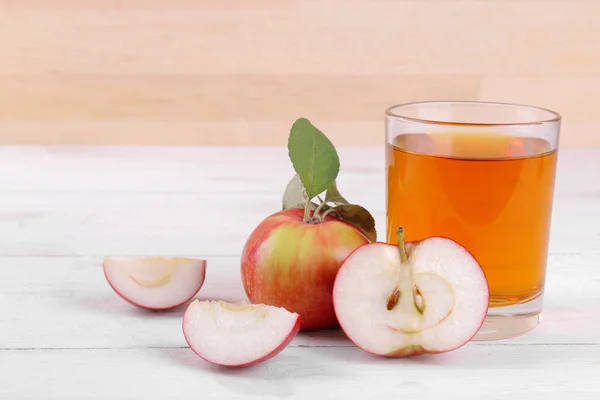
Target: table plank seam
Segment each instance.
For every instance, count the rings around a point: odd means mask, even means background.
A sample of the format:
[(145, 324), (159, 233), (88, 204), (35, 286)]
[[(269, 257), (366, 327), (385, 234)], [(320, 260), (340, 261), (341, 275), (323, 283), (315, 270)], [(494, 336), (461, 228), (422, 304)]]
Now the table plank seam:
[[(62, 254), (50, 253), (46, 254), (42, 253), (36, 254), (17, 254), (19, 253), (12, 254), (8, 253), (4, 254), (0, 253), (0, 259), (8, 259), (13, 258), (17, 259), (30, 258), (34, 259), (38, 258), (43, 259), (49, 258), (54, 259), (58, 259), (62, 258), (69, 259), (87, 259), (92, 260), (101, 258), (105, 255), (86, 255), (74, 253), (68, 253)], [(227, 254), (189, 253), (177, 253), (178, 256), (195, 258), (199, 257), (203, 258), (224, 259), (230, 258), (233, 259), (240, 258), (242, 254)], [(547, 256), (584, 256), (600, 254), (600, 250), (596, 251), (570, 252), (550, 251)], [(139, 256), (139, 253), (123, 253), (119, 252), (119, 256), (127, 257), (132, 256)], [(600, 236), (600, 231), (595, 234)], [(107, 256), (113, 254), (105, 254)]]
[[(106, 350), (155, 350), (178, 349), (191, 349), (187, 346), (130, 346), (126, 347), (17, 347), (13, 348), (7, 347), (0, 348), (0, 352), (5, 351), (21, 351), (25, 352), (30, 351), (83, 351)], [(569, 347), (595, 347), (600, 346), (600, 342), (585, 342), (581, 343), (470, 343), (469, 346), (480, 347)], [(290, 348), (359, 348), (352, 345), (309, 345), (304, 344), (300, 345), (289, 345)]]

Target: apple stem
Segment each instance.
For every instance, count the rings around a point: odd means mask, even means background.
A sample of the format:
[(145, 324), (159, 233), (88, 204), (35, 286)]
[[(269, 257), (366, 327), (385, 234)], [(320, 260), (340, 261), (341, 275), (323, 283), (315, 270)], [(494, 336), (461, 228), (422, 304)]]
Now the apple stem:
[(412, 266), (408, 261), (408, 257), (405, 244), (405, 234), (404, 229), (401, 225), (396, 232), (398, 240), (398, 245), (402, 264), (408, 264), (407, 266), (409, 269), (408, 274), (408, 278), (410, 281), (410, 286), (412, 286), (413, 300), (415, 307), (420, 314), (423, 314), (425, 307), (425, 301), (419, 289), (416, 285), (413, 275)]
[(401, 226), (397, 229), (396, 234), (397, 234), (399, 250), (400, 250), (401, 262), (404, 264), (408, 262), (408, 256), (406, 251), (404, 235), (404, 228)]

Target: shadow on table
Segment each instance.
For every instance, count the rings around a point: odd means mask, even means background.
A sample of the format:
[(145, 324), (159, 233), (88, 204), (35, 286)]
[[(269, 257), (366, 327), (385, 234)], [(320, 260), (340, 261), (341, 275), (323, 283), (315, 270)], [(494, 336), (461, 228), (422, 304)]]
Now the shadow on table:
[[(153, 318), (157, 317), (181, 319), (190, 303), (197, 299), (201, 301), (206, 300), (214, 300), (212, 297), (199, 295), (185, 303), (177, 307), (166, 310), (149, 310), (138, 307), (126, 301), (115, 294), (110, 293), (104, 294), (103, 293), (89, 294), (78, 292), (65, 297), (63, 293), (55, 297), (60, 301), (64, 298), (65, 306), (74, 307), (84, 309), (90, 312), (113, 315), (144, 318), (149, 317)], [(230, 299), (224, 298), (225, 301), (239, 301), (239, 299)]]
[(294, 341), (290, 346), (295, 347), (356, 347), (348, 338), (341, 329), (337, 330), (316, 331), (308, 332), (299, 332)]
[(89, 312), (98, 313), (109, 315), (145, 318), (150, 317), (176, 318), (181, 319), (189, 302), (178, 307), (168, 310), (156, 311), (139, 308), (112, 294), (87, 296), (78, 293), (78, 294), (65, 299), (65, 306), (74, 307), (84, 309)]
[(293, 382), (298, 368), (301, 364), (298, 356), (287, 352), (282, 352), (273, 359), (260, 364), (249, 367), (235, 368), (220, 367), (205, 361), (198, 356), (190, 348), (180, 349), (165, 349), (159, 353), (162, 358), (179, 365), (199, 371), (210, 374), (214, 381), (231, 391), (250, 396), (264, 396), (287, 397), (293, 395), (295, 391)]
[(326, 349), (320, 348), (306, 349), (314, 353), (313, 357), (320, 361), (325, 358), (333, 362), (341, 362), (355, 365), (378, 366), (392, 366), (418, 368), (428, 368), (435, 367), (468, 369), (493, 368), (497, 369), (512, 368), (517, 365), (522, 368), (534, 367), (547, 364), (549, 359), (537, 357), (533, 353), (528, 356), (526, 351), (532, 349), (526, 346), (507, 346), (471, 342), (456, 350), (439, 354), (427, 354), (398, 358), (390, 358), (372, 355), (356, 347), (331, 347)]

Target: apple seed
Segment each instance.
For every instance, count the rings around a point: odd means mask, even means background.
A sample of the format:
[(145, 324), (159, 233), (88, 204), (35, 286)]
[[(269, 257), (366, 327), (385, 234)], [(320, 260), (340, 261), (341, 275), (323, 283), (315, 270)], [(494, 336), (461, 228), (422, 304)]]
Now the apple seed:
[(413, 295), (416, 308), (422, 315), (425, 309), (425, 302), (423, 296), (420, 291), (419, 288), (415, 286)]
[(387, 310), (391, 310), (395, 307), (398, 302), (400, 296), (400, 292), (399, 289), (396, 288), (392, 294), (390, 296), (388, 300), (387, 306)]

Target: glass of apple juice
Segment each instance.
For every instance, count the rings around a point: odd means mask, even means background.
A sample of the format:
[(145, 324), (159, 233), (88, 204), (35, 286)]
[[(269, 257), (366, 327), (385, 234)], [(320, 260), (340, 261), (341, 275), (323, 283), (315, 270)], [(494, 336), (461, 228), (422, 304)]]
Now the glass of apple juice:
[(483, 325), (473, 340), (491, 340), (509, 338), (528, 332), (539, 324), (541, 320), (561, 118), (556, 112), (532, 106), (476, 101), (431, 101), (395, 105), (386, 109), (386, 241), (392, 244), (397, 243), (396, 229), (400, 226), (405, 228), (406, 241), (417, 241), (434, 236), (450, 238), (466, 248), (479, 263), (485, 274), (489, 289), (489, 308)]

